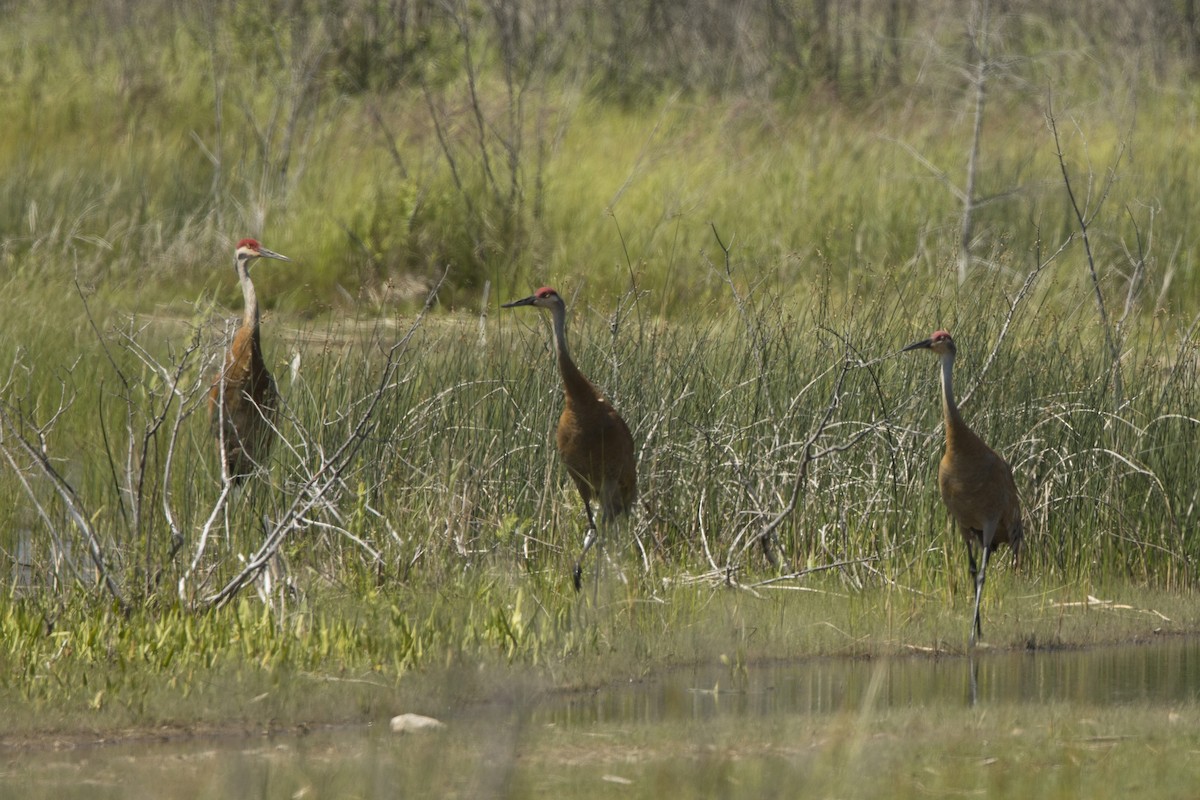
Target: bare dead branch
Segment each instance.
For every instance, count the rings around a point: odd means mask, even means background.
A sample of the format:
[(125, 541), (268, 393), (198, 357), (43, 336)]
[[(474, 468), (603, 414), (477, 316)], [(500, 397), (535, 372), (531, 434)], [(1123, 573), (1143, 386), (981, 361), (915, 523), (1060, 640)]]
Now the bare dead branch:
[(873, 430), (875, 426), (869, 426), (860, 431), (841, 444), (814, 451), (815, 444), (824, 434), (840, 404), (843, 385), (846, 377), (855, 365), (847, 349), (825, 409), (817, 423), (801, 447), (802, 458), (787, 503), (762, 529), (757, 538), (769, 562), (773, 565), (778, 565), (778, 559), (772, 548), (779, 527), (795, 512), (807, 478), (809, 466), (815, 461), (830, 454), (846, 450), (854, 446)]
[[(1117, 406), (1121, 403), (1122, 391), (1120, 365), (1120, 345), (1114, 336), (1096, 267), (1089, 234), (1090, 225), (1100, 211), (1115, 181), (1116, 169), (1122, 159), (1127, 141), (1123, 139), (1107, 180), (1089, 214), (1080, 204), (1072, 185), (1071, 178), (1059, 134), (1051, 97), (1047, 97), (1047, 118), (1053, 137), (1065, 189), (1083, 242), (1089, 274), (1110, 358)], [(1086, 203), (1092, 203), (1090, 196)]]
[[(98, 535), (91, 523), (92, 516), (83, 509), (81, 500), (75, 490), (55, 468), (45, 453), (44, 441), (37, 447), (28, 439), (11, 417), (6, 404), (0, 403), (0, 422), (11, 438), (48, 480), (58, 495), (69, 515), (85, 538), (91, 559), (97, 570), (97, 575), (113, 600), (123, 612), (128, 612), (129, 607), (108, 568), (105, 554)], [(32, 489), (22, 476), (21, 481), (32, 498)], [(4, 452), (11, 465), (16, 468), (11, 456), (5, 447)]]

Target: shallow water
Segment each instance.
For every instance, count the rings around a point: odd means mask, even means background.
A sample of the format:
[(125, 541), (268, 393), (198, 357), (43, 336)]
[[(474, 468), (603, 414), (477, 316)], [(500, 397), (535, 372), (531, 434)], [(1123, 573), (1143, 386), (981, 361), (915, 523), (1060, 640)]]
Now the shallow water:
[(1166, 705), (1200, 700), (1200, 640), (1188, 638), (1143, 645), (1074, 650), (982, 653), (974, 658), (820, 659), (802, 662), (759, 665), (736, 671), (724, 666), (683, 670), (628, 686), (610, 688), (566, 700), (561, 707), (542, 707), (534, 718), (568, 726), (606, 721), (661, 721), (708, 718), (718, 715), (763, 716), (802, 713), (813, 714), (860, 710), (868, 703), (876, 709), (947, 704), (1052, 703), (1120, 704), (1134, 702)]
[[(312, 797), (663, 796), (664, 791), (701, 797), (718, 785), (723, 796), (791, 796), (801, 784), (816, 795), (857, 796), (925, 796), (927, 792), (976, 792), (1017, 797), (1030, 791), (1022, 764), (1068, 777), (1096, 758), (1090, 772), (1071, 777), (1068, 793), (1117, 797), (1137, 787), (1158, 786), (1157, 796), (1171, 796), (1170, 787), (1152, 783), (1172, 771), (1196, 771), (1195, 760), (1161, 754), (1174, 746), (1185, 756), (1200, 749), (1200, 641), (1180, 638), (1145, 645), (1058, 652), (982, 653), (977, 658), (821, 659), (732, 669), (726, 666), (694, 668), (581, 694), (544, 694), (524, 705), (499, 704), (446, 716), (444, 732), (398, 736), (388, 732), (386, 722), (273, 737), (217, 737), (10, 752), (0, 762), (0, 797)], [(1182, 797), (1200, 776), (1181, 774)], [(990, 754), (999, 730), (1005, 733), (999, 757)], [(1157, 729), (1174, 724), (1170, 737), (1157, 740)]]

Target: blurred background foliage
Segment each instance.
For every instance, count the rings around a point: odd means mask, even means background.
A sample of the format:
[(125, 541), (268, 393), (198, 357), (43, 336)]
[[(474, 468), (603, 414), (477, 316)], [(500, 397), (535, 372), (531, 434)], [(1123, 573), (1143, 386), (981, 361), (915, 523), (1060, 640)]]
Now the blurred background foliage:
[[(1046, 120), (1052, 113), (1091, 228), (1098, 278), (1107, 292), (1136, 296), (1136, 311), (1200, 311), (1190, 210), (1200, 199), (1195, 130), (1200, 33), (1193, 0), (1071, 3), (1064, 0), (751, 0), (734, 4), (711, 0), (330, 0), (162, 2), (6, 2), (0, 65), (0, 226), (4, 272), (19, 285), (69, 285), (71, 278), (133, 312), (213, 296), (224, 305), (239, 299), (227, 265), (231, 242), (252, 234), (303, 262), (301, 277), (262, 271), (266, 303), (314, 316), (351, 305), (377, 309), (411, 308), (446, 266), (451, 272), (442, 303), (478, 309), (485, 286), (512, 297), (542, 283), (593, 283), (589, 296), (604, 301), (636, 284), (668, 316), (723, 289), (712, 225), (778, 291), (807, 293), (828, 275), (842, 292), (878, 287), (880, 274), (898, 269), (923, 282), (950, 278), (961, 250), (970, 250), (971, 268), (1019, 276), (1046, 246), (1077, 231)], [(1054, 281), (1080, 289), (1089, 281), (1084, 267), (1060, 270)], [(963, 233), (964, 198), (970, 196), (972, 225)]]

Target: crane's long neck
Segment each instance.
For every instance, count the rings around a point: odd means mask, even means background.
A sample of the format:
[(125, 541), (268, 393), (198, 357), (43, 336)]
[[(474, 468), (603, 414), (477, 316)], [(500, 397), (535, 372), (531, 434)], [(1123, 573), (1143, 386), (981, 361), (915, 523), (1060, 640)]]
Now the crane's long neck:
[(552, 315), (553, 331), (556, 347), (557, 360), (565, 391), (568, 398), (578, 400), (594, 397), (595, 391), (590, 383), (582, 374), (572, 360), (568, 348), (565, 331), (565, 306), (561, 304), (551, 307)]
[(249, 328), (253, 331), (253, 335), (257, 340), (259, 328), (259, 308), (255, 288), (250, 278), (248, 270), (248, 260), (236, 259), (235, 266), (243, 292), (244, 302), (243, 326)]
[(946, 434), (948, 445), (956, 439), (965, 435), (971, 434), (962, 418), (954, 398), (953, 383), (953, 369), (954, 357), (953, 353), (945, 353), (940, 358), (941, 374), (942, 400)]

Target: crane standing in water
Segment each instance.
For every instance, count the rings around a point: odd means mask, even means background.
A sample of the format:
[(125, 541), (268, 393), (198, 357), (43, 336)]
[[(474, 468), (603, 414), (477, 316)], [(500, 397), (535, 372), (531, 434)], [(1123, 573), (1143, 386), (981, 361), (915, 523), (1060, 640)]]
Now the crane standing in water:
[[(942, 401), (945, 425), (946, 445), (938, 470), (939, 487), (943, 501), (967, 542), (971, 576), (975, 584), (974, 618), (969, 640), (971, 646), (981, 636), (980, 603), (990, 554), (1001, 544), (1009, 543), (1014, 555), (1014, 565), (1018, 565), (1023, 536), (1020, 502), (1010, 466), (966, 425), (955, 402), (952, 381), (952, 372), (956, 351), (955, 343), (948, 332), (939, 329), (929, 338), (904, 347), (902, 352), (918, 349), (928, 349), (938, 356), (941, 366)], [(982, 550), (982, 563), (977, 567), (973, 549), (978, 545)]]
[(558, 367), (563, 381), (565, 404), (557, 426), (556, 443), (562, 461), (576, 485), (585, 505), (588, 523), (583, 549), (573, 571), (573, 582), (577, 592), (582, 587), (582, 560), (599, 535), (591, 505), (594, 496), (598, 501), (603, 514), (602, 523), (606, 529), (615, 518), (628, 512), (636, 499), (636, 458), (631, 434), (624, 420), (598, 390), (579, 370), (570, 357), (565, 334), (566, 303), (553, 288), (543, 287), (529, 297), (505, 304), (501, 307), (533, 306), (547, 309), (551, 312)]
[(255, 288), (249, 276), (250, 263), (260, 257), (289, 261), (287, 257), (262, 247), (254, 238), (240, 240), (235, 250), (235, 270), (241, 285), (244, 301), (243, 319), (228, 350), (224, 366), (210, 391), (209, 404), (210, 419), (222, 454), (225, 477), (237, 485), (245, 480), (268, 456), (275, 433), (278, 399), (276, 384), (263, 359), (260, 337), (260, 314)]

